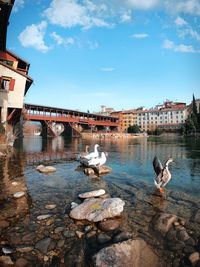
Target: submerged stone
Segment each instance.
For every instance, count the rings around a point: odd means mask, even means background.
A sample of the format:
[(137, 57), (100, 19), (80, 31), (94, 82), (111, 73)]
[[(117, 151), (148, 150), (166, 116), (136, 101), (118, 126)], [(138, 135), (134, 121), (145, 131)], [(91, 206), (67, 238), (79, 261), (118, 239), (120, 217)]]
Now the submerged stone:
[(44, 220), (52, 216), (49, 214), (44, 214), (46, 215), (41, 215), (37, 216), (37, 220)]
[(177, 222), (177, 216), (173, 214), (164, 213), (159, 215), (158, 216), (157, 214), (152, 223), (154, 230), (158, 232), (164, 236), (166, 235), (166, 234), (170, 229), (173, 225), (176, 220)]
[(49, 238), (45, 238), (41, 240), (36, 243), (35, 248), (37, 249), (44, 254), (46, 254), (48, 250), (49, 244), (50, 246), (51, 239)]
[(107, 166), (103, 165), (104, 166), (96, 167), (95, 166), (94, 171), (99, 175), (107, 174), (112, 172), (112, 168), (111, 168)]
[(134, 240), (130, 240), (119, 243), (106, 247), (102, 249), (96, 254), (93, 257), (94, 266), (97, 267), (109, 267), (111, 266), (120, 267), (124, 266), (129, 267), (158, 267), (162, 266), (158, 257), (151, 248), (144, 240), (140, 239), (136, 239)]
[(88, 192), (87, 192), (80, 194), (79, 193), (79, 198), (86, 198), (97, 197), (105, 194), (105, 190), (103, 189), (98, 189), (100, 190), (96, 190)]
[(19, 198), (25, 195), (25, 193), (23, 192), (17, 192), (13, 195), (15, 199), (16, 198)]
[(47, 173), (54, 172), (56, 171), (56, 168), (52, 166), (48, 166), (40, 165), (36, 168), (39, 172), (43, 173)]
[(104, 220), (104, 219), (119, 216), (123, 210), (123, 207), (126, 203), (119, 198), (111, 198), (105, 199), (95, 198), (91, 198), (74, 208), (70, 213), (70, 217), (77, 220), (85, 220), (85, 219), (89, 221), (96, 222)]

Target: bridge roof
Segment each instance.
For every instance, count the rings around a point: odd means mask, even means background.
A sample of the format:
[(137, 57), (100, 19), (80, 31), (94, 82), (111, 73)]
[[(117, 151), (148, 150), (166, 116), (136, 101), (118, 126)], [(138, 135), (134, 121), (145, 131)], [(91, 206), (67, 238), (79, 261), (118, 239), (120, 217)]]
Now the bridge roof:
[(75, 113), (83, 116), (88, 116), (89, 114), (89, 117), (100, 117), (106, 119), (106, 118), (109, 119), (118, 119), (116, 120), (120, 119), (117, 117), (109, 116), (99, 115), (99, 114), (83, 112), (78, 110), (65, 109), (63, 108), (53, 107), (41, 105), (25, 103), (25, 108), (30, 107), (28, 108), (39, 110), (37, 111), (41, 111), (45, 109), (47, 111), (53, 110), (63, 112), (71, 113)]

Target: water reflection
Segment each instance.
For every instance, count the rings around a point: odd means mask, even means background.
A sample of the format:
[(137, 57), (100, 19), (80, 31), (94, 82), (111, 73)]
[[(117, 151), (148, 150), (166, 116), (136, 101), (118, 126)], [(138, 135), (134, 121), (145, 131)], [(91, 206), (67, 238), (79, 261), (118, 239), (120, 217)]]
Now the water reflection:
[(123, 181), (125, 183), (130, 180), (134, 183), (135, 180), (147, 181), (151, 185), (153, 184), (154, 170), (153, 171), (152, 160), (156, 154), (160, 159), (164, 163), (168, 157), (172, 157), (175, 161), (169, 166), (172, 174), (172, 179), (167, 187), (170, 190), (179, 190), (191, 193), (192, 194), (197, 194), (200, 188), (199, 179), (200, 181), (200, 141), (197, 139), (187, 139), (175, 137), (171, 138), (166, 137), (166, 138), (157, 137), (127, 140), (83, 140), (79, 138), (69, 139), (65, 139), (61, 136), (56, 138), (43, 139), (37, 136), (34, 138), (26, 138), (23, 142), (23, 151), (26, 153), (27, 157), (32, 157), (38, 155), (39, 161), (63, 158), (70, 152), (72, 156), (76, 153), (85, 150), (85, 146), (89, 144), (91, 152), (95, 143), (98, 142), (100, 146), (100, 151), (104, 151), (108, 152), (108, 158), (106, 164), (112, 167), (113, 171), (110, 175), (106, 176), (107, 180)]
[[(22, 154), (17, 152), (13, 149), (10, 153), (8, 157), (0, 160), (0, 197), (1, 215), (1, 219), (16, 217), (20, 217), (29, 212), (30, 202), (30, 198), (28, 194), (27, 189), (26, 181), (24, 175), (24, 159)], [(17, 192), (24, 192), (26, 195), (18, 199), (14, 198), (14, 194)]]

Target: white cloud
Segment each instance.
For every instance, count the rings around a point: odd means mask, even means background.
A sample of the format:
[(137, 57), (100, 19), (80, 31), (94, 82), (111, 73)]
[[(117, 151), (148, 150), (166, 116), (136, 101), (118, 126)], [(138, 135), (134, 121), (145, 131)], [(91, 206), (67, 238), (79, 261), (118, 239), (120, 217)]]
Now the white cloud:
[(50, 36), (56, 41), (57, 45), (62, 45), (66, 46), (73, 45), (75, 41), (74, 40), (72, 37), (63, 38), (63, 37), (59, 35), (55, 32), (52, 32)]
[(164, 3), (165, 8), (172, 13), (182, 13), (194, 15), (200, 15), (200, 4), (199, 0), (175, 0), (177, 1), (171, 0), (165, 0)]
[(130, 22), (132, 19), (131, 11), (129, 9), (128, 11), (124, 11), (121, 15), (120, 17), (120, 21), (123, 23)]
[(159, 0), (127, 0), (127, 2), (132, 8), (146, 10), (146, 9), (150, 9), (156, 6), (159, 2)]
[(52, 0), (52, 1), (49, 7), (44, 12), (44, 14), (52, 24), (60, 25), (60, 26), (64, 27), (69, 28), (77, 26), (80, 26), (86, 29), (96, 26), (99, 27), (108, 27), (111, 25), (105, 21), (102, 17), (102, 13), (105, 9), (105, 5), (96, 5), (91, 1), (88, 0), (83, 2), (82, 4), (78, 3), (78, 1), (74, 0)]
[(166, 39), (163, 44), (163, 48), (168, 49), (173, 49), (174, 47), (174, 43), (171, 41), (167, 39)]
[(183, 26), (187, 25), (187, 23), (183, 18), (179, 17), (177, 17), (175, 21), (175, 24), (178, 26)]
[(28, 26), (19, 34), (18, 38), (22, 45), (22, 46), (27, 47), (31, 47), (43, 52), (47, 52), (50, 48), (45, 44), (44, 39), (45, 31), (46, 33), (47, 23), (44, 21), (43, 21), (39, 24), (33, 24), (29, 26)]
[(163, 44), (163, 48), (166, 49), (167, 49), (171, 50), (175, 52), (188, 53), (200, 53), (200, 50), (198, 50), (194, 49), (192, 45), (186, 45), (182, 44), (178, 45), (174, 44), (175, 43), (171, 41), (167, 39), (166, 39)]
[(195, 51), (193, 47), (191, 45), (187, 45), (181, 44), (177, 46), (175, 46), (174, 51), (185, 53), (194, 53), (199, 51)]
[(16, 12), (20, 9), (24, 7), (24, 2), (26, 1), (22, 0), (15, 0), (13, 8), (13, 12)]
[(149, 37), (149, 35), (145, 33), (137, 33), (139, 34), (135, 34), (131, 35), (132, 38), (139, 39), (143, 39)]
[(115, 70), (113, 67), (104, 67), (100, 69), (102, 70), (100, 71), (107, 72), (111, 72)]

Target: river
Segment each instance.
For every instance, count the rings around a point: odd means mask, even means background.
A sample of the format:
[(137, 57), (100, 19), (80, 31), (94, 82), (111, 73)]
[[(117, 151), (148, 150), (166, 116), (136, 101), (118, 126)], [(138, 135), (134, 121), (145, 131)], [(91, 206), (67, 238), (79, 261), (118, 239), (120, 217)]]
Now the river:
[[(78, 248), (80, 244), (74, 247), (73, 245), (77, 240), (75, 233), (77, 229), (82, 230), (83, 226), (78, 226), (68, 217), (71, 201), (80, 202), (77, 194), (87, 191), (102, 188), (112, 197), (119, 197), (125, 201), (125, 209), (121, 231), (142, 237), (159, 252), (166, 261), (166, 266), (179, 266), (181, 261), (182, 266), (187, 266), (186, 256), (195, 251), (199, 241), (200, 231), (200, 203), (198, 198), (200, 187), (200, 140), (193, 138), (185, 138), (174, 136), (141, 138), (125, 140), (83, 140), (78, 138), (68, 139), (63, 137), (44, 139), (38, 136), (16, 140), (13, 150), (8, 158), (0, 160), (0, 205), (1, 247), (8, 246), (13, 252), (8, 256), (16, 264), (22, 260), (30, 266), (90, 266), (86, 258), (85, 262), (81, 257), (76, 257)], [(187, 233), (191, 232), (190, 239), (193, 244), (183, 246), (183, 240), (175, 242), (176, 252), (168, 247), (171, 241), (164, 237), (157, 236), (152, 225), (153, 218), (160, 212), (174, 214), (185, 221)], [(84, 150), (87, 144), (92, 151), (95, 142), (100, 145), (100, 150), (108, 153), (106, 165), (112, 168), (112, 172), (102, 177), (86, 176), (79, 167), (79, 163), (73, 159), (76, 154)], [(152, 164), (153, 159), (156, 154), (163, 164), (169, 156), (174, 159), (169, 168), (172, 174), (172, 179), (166, 187), (164, 196), (159, 196), (155, 191), (153, 180), (155, 175)], [(39, 164), (50, 165), (56, 167), (56, 172), (48, 175), (39, 173), (36, 168)], [(26, 196), (19, 199), (13, 199), (13, 194), (18, 191), (26, 192)], [(51, 215), (50, 219), (38, 222), (37, 216), (49, 213)], [(53, 204), (57, 207), (49, 211), (45, 206), (49, 204)], [(99, 249), (98, 244), (91, 243), (93, 248)], [(72, 265), (79, 260), (81, 265)], [(87, 238), (89, 246), (92, 239)], [(158, 240), (163, 245), (157, 246)], [(113, 236), (109, 233), (111, 243)]]

